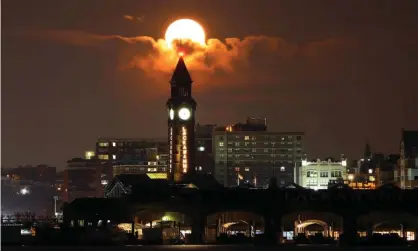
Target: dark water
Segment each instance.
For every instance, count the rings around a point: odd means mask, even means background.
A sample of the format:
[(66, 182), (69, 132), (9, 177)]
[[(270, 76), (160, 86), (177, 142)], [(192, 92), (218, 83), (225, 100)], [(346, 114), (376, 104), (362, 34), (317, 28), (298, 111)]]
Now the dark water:
[(321, 245), (315, 246), (310, 245), (266, 247), (255, 246), (247, 245), (249, 246), (237, 245), (184, 245), (185, 246), (178, 245), (174, 246), (93, 246), (40, 246), (34, 247), (24, 246), (20, 247), (12, 246), (7, 247), (3, 245), (2, 250), (13, 251), (54, 251), (56, 250), (63, 251), (120, 251), (124, 250), (131, 251), (198, 251), (303, 251), (301, 250), (310, 251), (319, 251), (348, 250), (359, 251), (363, 250), (370, 251), (391, 251), (414, 250), (418, 251), (418, 247), (347, 247), (325, 246)]

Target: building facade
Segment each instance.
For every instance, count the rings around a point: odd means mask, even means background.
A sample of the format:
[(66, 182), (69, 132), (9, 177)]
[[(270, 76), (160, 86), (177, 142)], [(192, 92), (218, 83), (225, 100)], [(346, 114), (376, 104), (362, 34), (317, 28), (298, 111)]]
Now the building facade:
[(212, 144), (212, 133), (216, 127), (216, 125), (201, 125), (197, 124), (195, 133), (196, 139), (196, 170), (198, 173), (213, 174), (214, 172), (214, 164)]
[(96, 157), (101, 160), (107, 162), (126, 160), (149, 160), (156, 159), (156, 156), (160, 153), (168, 153), (168, 147), (167, 143), (165, 139), (145, 139), (127, 138), (123, 139), (119, 138), (99, 138), (96, 143)]
[(195, 120), (196, 102), (192, 96), (192, 80), (182, 57), (180, 57), (171, 79), (170, 83), (171, 87), (171, 95), (166, 104), (168, 115), (168, 134), (169, 156), (168, 171), (170, 180), (177, 182), (182, 181), (185, 175), (195, 172), (195, 131)]
[(394, 172), (394, 178), (396, 183), (403, 189), (410, 189), (418, 187), (418, 174), (416, 177), (415, 175), (418, 169), (418, 131), (412, 131), (402, 130), (402, 136), (400, 146), (400, 156), (398, 168)]
[(335, 184), (339, 182), (343, 183), (347, 178), (347, 159), (342, 159), (339, 161), (334, 161), (330, 159), (326, 160), (322, 160), (318, 159), (315, 161), (308, 161), (304, 159), (300, 168), (295, 169), (295, 176), (298, 179), (295, 179), (295, 183), (305, 188), (317, 190), (324, 189), (328, 189), (330, 184)]
[(216, 128), (213, 132), (213, 150), (215, 165), (215, 178), (221, 184), (228, 187), (241, 185), (243, 183), (251, 184), (256, 187), (266, 187), (269, 183), (270, 177), (276, 177), (279, 187), (287, 184), (293, 182), (294, 166), (300, 165), (304, 150), (304, 133), (300, 132), (267, 132), (266, 119), (248, 118), (246, 124), (238, 124), (230, 126)]
[(70, 202), (76, 198), (93, 197), (103, 197), (104, 191), (103, 186), (101, 183), (101, 176), (103, 167), (101, 161), (96, 159), (92, 159), (74, 158), (74, 159), (67, 161), (67, 166), (64, 171), (64, 178), (63, 191), (62, 193), (64, 202)]
[(120, 162), (114, 165), (113, 166), (113, 177), (124, 174), (149, 174), (150, 178), (167, 179), (168, 175), (167, 168), (168, 168), (167, 161), (168, 155), (159, 155), (156, 161), (148, 161), (126, 162)]

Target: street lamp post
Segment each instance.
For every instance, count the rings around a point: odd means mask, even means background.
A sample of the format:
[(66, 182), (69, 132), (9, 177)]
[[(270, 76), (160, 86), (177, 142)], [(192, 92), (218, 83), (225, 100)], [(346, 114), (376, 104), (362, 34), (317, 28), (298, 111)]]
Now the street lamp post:
[(59, 198), (59, 196), (55, 196), (53, 197), (54, 201), (54, 214), (57, 219), (57, 214), (58, 216), (57, 211), (57, 201)]

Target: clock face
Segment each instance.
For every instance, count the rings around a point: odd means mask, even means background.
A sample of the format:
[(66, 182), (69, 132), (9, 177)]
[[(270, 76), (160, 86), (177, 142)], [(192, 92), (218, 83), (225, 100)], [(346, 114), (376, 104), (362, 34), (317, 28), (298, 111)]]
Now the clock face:
[(169, 116), (172, 121), (174, 118), (174, 111), (175, 110), (171, 109), (169, 111)]
[(181, 108), (178, 113), (178, 114), (180, 118), (180, 119), (184, 120), (188, 120), (190, 118), (191, 114), (191, 113), (190, 109), (186, 108)]

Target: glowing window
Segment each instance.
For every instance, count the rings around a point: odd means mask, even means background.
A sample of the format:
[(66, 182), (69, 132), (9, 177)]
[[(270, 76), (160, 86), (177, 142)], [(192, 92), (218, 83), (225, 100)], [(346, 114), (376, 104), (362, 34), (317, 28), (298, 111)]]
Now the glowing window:
[(224, 142), (219, 142), (219, 146), (223, 147), (224, 146)]
[(281, 168), (280, 166), (280, 171), (284, 172), (285, 171), (285, 167), (283, 165)]
[(249, 140), (251, 138), (249, 136), (245, 136), (244, 138), (245, 140)]
[(109, 155), (104, 154), (100, 154), (99, 156), (98, 154), (98, 158), (104, 160), (108, 160), (109, 159)]

